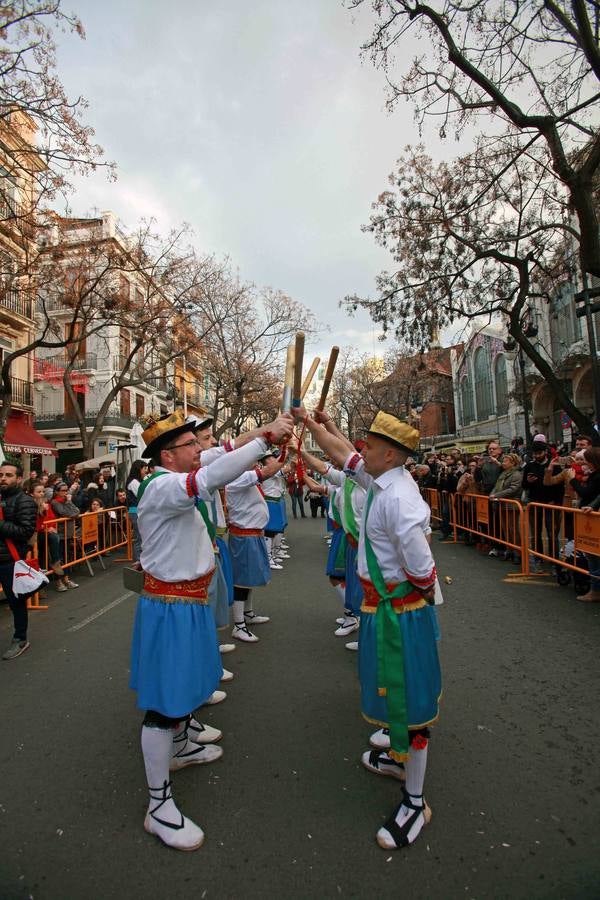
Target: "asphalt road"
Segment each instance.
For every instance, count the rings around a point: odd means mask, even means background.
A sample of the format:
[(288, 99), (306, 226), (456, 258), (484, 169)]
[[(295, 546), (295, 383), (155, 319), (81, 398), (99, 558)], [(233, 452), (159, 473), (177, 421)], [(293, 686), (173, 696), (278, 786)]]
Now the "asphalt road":
[[(71, 900), (105, 898), (340, 898), (588, 898), (600, 896), (599, 666), (600, 608), (576, 603), (572, 589), (555, 586), (546, 578), (512, 586), (503, 580), (510, 564), (481, 557), (474, 548), (434, 543), (440, 573), (453, 577), (440, 612), (445, 689), (441, 718), (432, 738), (425, 792), (434, 814), (430, 825), (410, 849), (388, 854), (375, 844), (374, 833), (398, 801), (398, 782), (367, 773), (358, 762), (371, 730), (359, 714), (355, 658), (333, 634), (339, 606), (323, 574), (326, 551), (321, 520), (292, 522), (289, 531), (292, 557), (267, 588), (256, 592), (256, 608), (273, 616), (259, 631), (260, 644), (239, 646), (224, 662), (236, 675), (224, 704), (203, 710), (202, 719), (223, 729), (224, 758), (211, 766), (193, 767), (175, 774), (175, 796), (182, 809), (205, 829), (206, 844), (196, 853), (184, 854), (166, 849), (142, 830), (146, 793), (139, 741), (141, 715), (127, 686), (129, 642), (135, 599), (124, 590), (117, 562), (93, 579), (81, 572), (78, 591), (51, 595), (50, 610), (33, 614), (30, 631), (31, 649), (16, 661), (0, 663), (0, 899)], [(0, 642), (10, 642), (10, 615), (0, 608)]]

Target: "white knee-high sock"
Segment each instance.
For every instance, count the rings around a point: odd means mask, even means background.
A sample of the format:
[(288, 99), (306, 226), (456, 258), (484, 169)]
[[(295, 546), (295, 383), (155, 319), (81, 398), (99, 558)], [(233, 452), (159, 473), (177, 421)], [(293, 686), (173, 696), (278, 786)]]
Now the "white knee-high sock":
[[(171, 761), (174, 729), (161, 729), (142, 726), (141, 743), (147, 780), (150, 796), (149, 811), (152, 811), (163, 798), (168, 795), (170, 778), (169, 767)], [(170, 822), (179, 822), (180, 816), (172, 797), (160, 806), (160, 818)]]
[(280, 548), (283, 537), (282, 533), (278, 533), (274, 536), (273, 540), (273, 544), (274, 550), (276, 553)]
[(249, 589), (246, 599), (244, 603), (244, 612), (251, 612), (253, 609), (252, 595), (252, 591)]
[(409, 758), (405, 763), (405, 771), (406, 777), (405, 786), (406, 790), (409, 795), (418, 797), (423, 794), (423, 790), (426, 770), (428, 746), (426, 746), (422, 749), (416, 750), (411, 746), (409, 749)]
[(234, 600), (233, 605), (233, 620), (235, 624), (240, 624), (244, 623), (244, 617), (245, 601), (241, 600)]
[(265, 537), (265, 541), (267, 550), (267, 552), (270, 559), (272, 557), (273, 549), (273, 539), (270, 537)]
[(341, 583), (337, 583), (339, 584), (335, 585), (335, 589), (341, 599), (342, 603), (345, 608), (345, 585)]

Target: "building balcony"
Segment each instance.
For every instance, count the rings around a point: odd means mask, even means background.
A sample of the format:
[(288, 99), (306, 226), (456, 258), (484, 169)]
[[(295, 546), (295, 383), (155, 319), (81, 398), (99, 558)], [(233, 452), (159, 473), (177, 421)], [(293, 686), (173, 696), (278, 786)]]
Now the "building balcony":
[(23, 409), (32, 410), (34, 406), (33, 399), (33, 383), (16, 377), (11, 377), (12, 391), (12, 406), (16, 406)]
[[(34, 308), (32, 299), (23, 292), (14, 288), (8, 289), (4, 289), (0, 288), (0, 314), (3, 318), (7, 318), (6, 311), (8, 311), (26, 319), (33, 320), (34, 314)], [(11, 319), (12, 315), (7, 317)]]
[[(36, 426), (40, 432), (53, 431), (68, 431), (75, 432), (79, 430), (79, 424), (75, 418), (66, 418), (64, 413), (58, 412), (36, 414), (35, 419)], [(117, 408), (109, 410), (103, 421), (103, 431), (109, 428), (119, 427), (129, 431), (138, 418), (129, 414), (122, 414)], [(99, 410), (86, 410), (84, 414), (86, 426), (91, 428), (95, 423), (99, 415)]]
[[(71, 368), (75, 371), (96, 370), (98, 367), (98, 362), (97, 355), (93, 353), (87, 353), (77, 357), (72, 363)], [(44, 366), (63, 370), (69, 365), (69, 358), (64, 354), (58, 354), (53, 356), (36, 359), (36, 368), (43, 368)]]

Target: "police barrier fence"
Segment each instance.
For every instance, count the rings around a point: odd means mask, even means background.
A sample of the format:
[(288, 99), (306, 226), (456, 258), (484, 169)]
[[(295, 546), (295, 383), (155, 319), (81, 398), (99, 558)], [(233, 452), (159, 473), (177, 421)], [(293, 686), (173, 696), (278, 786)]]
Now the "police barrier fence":
[[(37, 547), (34, 559), (42, 570), (49, 574), (55, 569), (57, 563), (62, 570), (67, 571), (77, 565), (85, 563), (91, 576), (95, 574), (92, 565), (92, 560), (97, 559), (104, 570), (105, 566), (103, 557), (120, 548), (125, 548), (125, 554), (119, 561), (131, 561), (133, 557), (133, 535), (128, 510), (123, 506), (82, 513), (76, 516), (50, 520), (44, 529), (37, 533)], [(45, 609), (48, 607), (40, 602), (39, 593), (28, 601), (28, 609)]]
[(501, 549), (511, 554), (520, 567), (518, 574), (529, 575), (536, 566), (536, 560), (551, 563), (560, 579), (560, 572), (566, 570), (587, 577), (589, 573), (589, 563), (596, 571), (600, 565), (600, 522), (600, 513), (571, 508), (531, 502), (525, 505), (516, 500), (503, 498), (495, 499), (481, 494), (452, 494), (432, 488), (423, 489), (423, 495), (431, 510), (431, 520), (456, 541), (475, 542), (484, 550)]

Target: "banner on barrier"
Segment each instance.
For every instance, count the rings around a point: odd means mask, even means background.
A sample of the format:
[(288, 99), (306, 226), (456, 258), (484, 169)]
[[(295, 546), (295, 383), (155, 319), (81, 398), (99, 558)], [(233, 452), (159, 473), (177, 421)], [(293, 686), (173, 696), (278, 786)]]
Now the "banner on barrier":
[(477, 523), (489, 524), (489, 502), (487, 496), (478, 496), (476, 499), (476, 507)]
[(588, 514), (577, 514), (575, 517), (575, 544), (578, 550), (595, 555), (600, 555), (600, 516)]
[(83, 515), (81, 518), (81, 542), (83, 546), (92, 543), (97, 544), (98, 540), (98, 515)]

